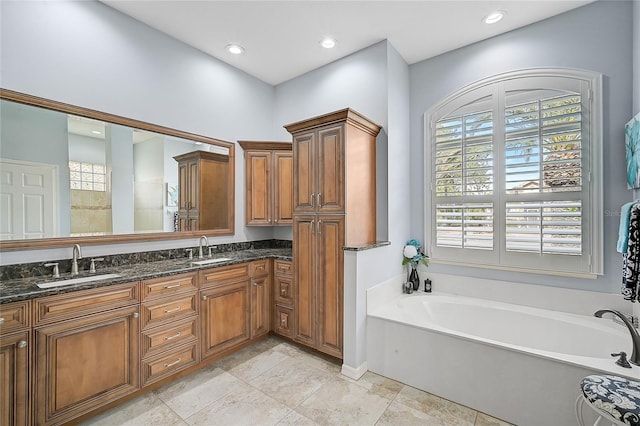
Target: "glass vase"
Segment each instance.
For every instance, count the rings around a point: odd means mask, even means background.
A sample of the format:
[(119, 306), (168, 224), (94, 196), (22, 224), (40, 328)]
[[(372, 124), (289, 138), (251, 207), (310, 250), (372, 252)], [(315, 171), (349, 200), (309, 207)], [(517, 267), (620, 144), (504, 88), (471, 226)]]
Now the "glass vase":
[(420, 281), (417, 271), (417, 265), (415, 265), (411, 264), (407, 281), (412, 283), (413, 289), (415, 291), (417, 291), (419, 287)]

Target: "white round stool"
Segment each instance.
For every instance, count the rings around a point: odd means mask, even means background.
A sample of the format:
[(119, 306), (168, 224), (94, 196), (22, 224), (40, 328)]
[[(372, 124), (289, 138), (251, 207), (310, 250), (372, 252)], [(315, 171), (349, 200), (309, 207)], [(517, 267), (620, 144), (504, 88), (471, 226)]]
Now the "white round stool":
[(580, 385), (581, 393), (576, 402), (576, 416), (579, 426), (584, 426), (582, 408), (585, 403), (599, 415), (593, 426), (598, 426), (602, 420), (614, 425), (627, 426), (640, 426), (640, 382), (629, 380), (621, 377), (609, 375), (591, 375), (582, 379)]

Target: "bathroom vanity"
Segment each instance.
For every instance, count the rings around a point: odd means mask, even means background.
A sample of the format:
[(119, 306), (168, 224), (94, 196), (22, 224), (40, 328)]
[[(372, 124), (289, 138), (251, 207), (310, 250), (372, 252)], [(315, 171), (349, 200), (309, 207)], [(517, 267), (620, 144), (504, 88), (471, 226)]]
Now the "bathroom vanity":
[[(291, 249), (257, 249), (223, 253), (226, 260), (198, 265), (192, 260), (166, 260), (119, 267), (117, 278), (43, 289), (36, 287), (43, 277), (4, 281), (0, 301), (0, 360), (3, 373), (1, 417), (2, 425), (59, 424), (88, 417), (163, 384), (180, 374), (185, 374), (251, 344), (272, 331), (291, 338), (288, 316), (295, 316), (295, 306), (287, 303), (293, 291)], [(287, 316), (281, 316), (284, 308)]]

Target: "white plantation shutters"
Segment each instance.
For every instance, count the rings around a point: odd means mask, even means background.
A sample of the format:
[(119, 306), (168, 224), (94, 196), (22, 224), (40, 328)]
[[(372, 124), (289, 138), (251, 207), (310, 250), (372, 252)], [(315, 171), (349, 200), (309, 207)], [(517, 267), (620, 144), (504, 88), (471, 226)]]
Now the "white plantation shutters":
[(594, 125), (599, 119), (600, 111), (593, 93), (600, 94), (599, 78), (563, 70), (556, 70), (547, 76), (542, 72), (508, 74), (464, 89), (432, 108), (427, 114), (427, 184), (428, 240), (433, 259), (453, 263), (468, 263), (553, 272), (601, 274), (601, 225), (594, 213), (601, 205), (601, 191), (593, 183), (594, 172), (600, 176), (601, 143)]

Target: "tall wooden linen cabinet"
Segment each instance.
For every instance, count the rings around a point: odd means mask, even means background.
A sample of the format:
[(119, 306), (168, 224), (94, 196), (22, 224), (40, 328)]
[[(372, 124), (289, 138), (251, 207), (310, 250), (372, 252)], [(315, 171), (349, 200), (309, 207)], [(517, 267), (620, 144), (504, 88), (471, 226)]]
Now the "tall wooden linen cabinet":
[(343, 315), (344, 247), (365, 245), (376, 241), (376, 136), (382, 128), (352, 109), (345, 109), (284, 126), (293, 136), (293, 244), (294, 280), (297, 288), (295, 304), (297, 308), (294, 331), (295, 340), (338, 358), (342, 358), (343, 342)]

